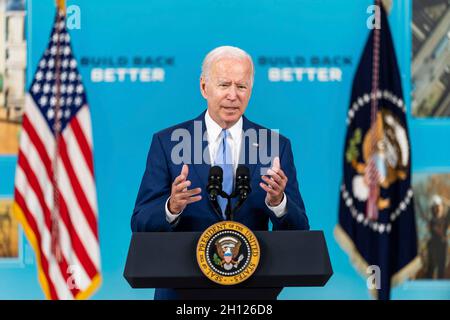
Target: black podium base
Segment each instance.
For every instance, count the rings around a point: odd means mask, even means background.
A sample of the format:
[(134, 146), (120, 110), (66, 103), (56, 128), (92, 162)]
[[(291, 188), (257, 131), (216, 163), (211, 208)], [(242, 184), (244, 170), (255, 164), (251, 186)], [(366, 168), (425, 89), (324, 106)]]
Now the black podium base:
[(240, 289), (232, 288), (220, 288), (216, 289), (210, 288), (212, 289), (175, 289), (179, 296), (179, 300), (275, 300), (283, 288), (238, 288)]

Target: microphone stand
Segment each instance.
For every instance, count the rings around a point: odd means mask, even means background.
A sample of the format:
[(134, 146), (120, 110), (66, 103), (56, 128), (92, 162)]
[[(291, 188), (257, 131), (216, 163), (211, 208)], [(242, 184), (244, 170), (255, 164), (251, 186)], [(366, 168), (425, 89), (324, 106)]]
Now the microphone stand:
[[(220, 193), (220, 196), (225, 199), (227, 199), (227, 202), (225, 210), (225, 216), (227, 220), (231, 220), (232, 221), (234, 217), (234, 213), (231, 206), (231, 200), (234, 196), (234, 192), (230, 195), (229, 195), (222, 190)], [(221, 211), (221, 209), (219, 206), (219, 210)], [(222, 214), (221, 217), (223, 217)]]
[[(239, 198), (238, 202), (234, 208), (232, 208), (231, 201), (234, 198), (238, 196), (238, 195), (234, 190), (233, 193), (229, 195), (223, 191), (221, 191), (220, 196), (223, 198), (227, 199), (227, 203), (225, 211), (225, 216), (228, 220), (233, 221), (234, 219), (234, 215), (240, 208), (244, 202), (247, 198)], [(222, 212), (221, 211), (221, 209), (218, 205), (217, 200), (216, 202), (218, 207), (218, 211)]]

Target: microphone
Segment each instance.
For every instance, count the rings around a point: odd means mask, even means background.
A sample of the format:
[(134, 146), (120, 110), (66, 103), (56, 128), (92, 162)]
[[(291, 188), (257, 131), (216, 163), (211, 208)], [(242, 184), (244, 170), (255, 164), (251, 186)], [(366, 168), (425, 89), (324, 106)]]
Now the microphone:
[(209, 199), (213, 207), (214, 211), (221, 220), (222, 218), (222, 211), (218, 202), (217, 196), (222, 194), (223, 192), (222, 190), (223, 172), (222, 168), (218, 166), (212, 166), (209, 171), (207, 187), (206, 187)]
[(209, 198), (212, 202), (217, 200), (217, 196), (221, 194), (222, 190), (223, 172), (222, 168), (218, 166), (214, 166), (210, 168), (208, 177), (207, 190), (208, 195), (209, 193)]
[(234, 213), (238, 211), (248, 197), (251, 191), (250, 174), (249, 168), (243, 165), (239, 165), (236, 171), (235, 188), (233, 195), (233, 197), (238, 197), (238, 200), (234, 208), (231, 213), (231, 221), (234, 217)]
[(250, 173), (249, 168), (243, 165), (239, 165), (236, 171), (236, 175), (235, 192), (237, 196), (238, 196), (240, 201), (242, 201), (246, 200), (251, 191), (250, 182)]

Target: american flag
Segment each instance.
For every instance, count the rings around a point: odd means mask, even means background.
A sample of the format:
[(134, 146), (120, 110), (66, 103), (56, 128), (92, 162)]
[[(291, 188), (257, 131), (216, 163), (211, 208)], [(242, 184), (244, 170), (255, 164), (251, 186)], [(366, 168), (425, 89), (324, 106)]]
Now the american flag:
[(49, 43), (39, 63), (26, 100), (15, 181), (15, 200), (14, 211), (36, 253), (39, 280), (47, 299), (83, 299), (89, 297), (101, 283), (97, 201), (93, 167), (93, 146), (90, 114), (83, 85), (77, 67), (77, 62), (72, 53), (69, 34), (66, 28), (66, 18), (64, 10), (58, 8)]

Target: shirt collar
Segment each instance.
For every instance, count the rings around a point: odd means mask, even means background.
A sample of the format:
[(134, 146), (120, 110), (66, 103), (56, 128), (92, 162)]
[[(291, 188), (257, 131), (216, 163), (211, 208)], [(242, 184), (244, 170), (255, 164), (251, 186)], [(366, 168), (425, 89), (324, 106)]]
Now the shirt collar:
[[(221, 134), (222, 130), (222, 128), (213, 120), (209, 114), (209, 110), (207, 110), (205, 114), (205, 121), (206, 129), (208, 133), (208, 137), (213, 141), (217, 141), (217, 140)], [(241, 116), (239, 119), (232, 127), (228, 128), (228, 131), (231, 136), (232, 139), (238, 140), (240, 137), (242, 133), (243, 124), (243, 120)]]

